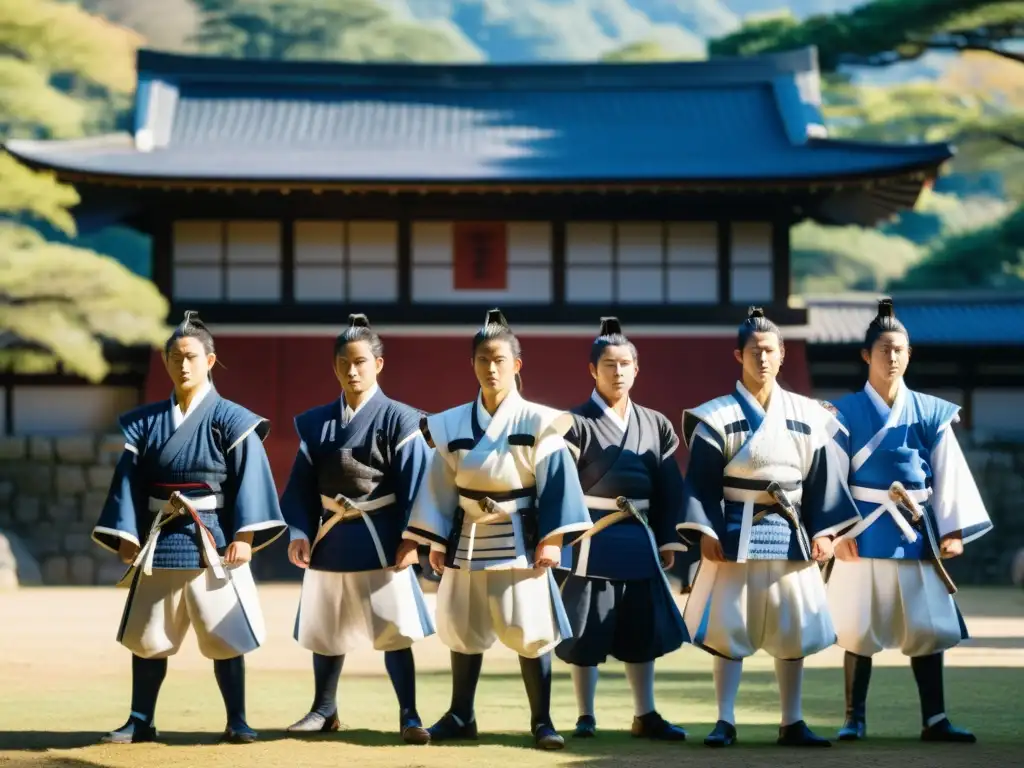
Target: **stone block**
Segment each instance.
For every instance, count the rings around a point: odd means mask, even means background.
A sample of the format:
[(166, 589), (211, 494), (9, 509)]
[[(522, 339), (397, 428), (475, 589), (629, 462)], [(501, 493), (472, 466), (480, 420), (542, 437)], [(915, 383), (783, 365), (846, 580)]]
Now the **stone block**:
[(73, 498), (60, 498), (55, 501), (52, 501), (47, 504), (47, 519), (57, 524), (61, 527), (76, 520), (78, 516), (78, 505)]
[(93, 559), (86, 555), (75, 555), (69, 558), (69, 583), (76, 585), (91, 585), (95, 583), (95, 564)]
[(55, 524), (48, 522), (43, 522), (32, 526), (31, 530), (32, 534), (31, 537), (32, 547), (37, 556), (41, 557), (59, 554), (62, 543), (58, 528)]
[(34, 461), (42, 461), (51, 462), (54, 458), (55, 453), (53, 439), (45, 437), (34, 436), (29, 438), (29, 457)]
[(89, 464), (94, 462), (96, 457), (96, 439), (90, 435), (81, 436), (72, 436), (60, 437), (56, 439), (56, 454), (60, 461), (75, 464)]
[(26, 458), (27, 454), (27, 439), (24, 437), (4, 436), (0, 438), (0, 461), (15, 460), (20, 460)]
[(47, 496), (53, 492), (54, 472), (54, 467), (50, 465), (41, 463), (29, 463), (21, 466), (15, 479), (20, 493)]
[(67, 554), (72, 555), (87, 553), (92, 548), (93, 544), (89, 535), (84, 533), (79, 533), (68, 533), (64, 535), (64, 549)]
[(42, 511), (42, 505), (39, 498), (33, 496), (23, 495), (17, 498), (14, 505), (15, 513), (15, 518), (19, 523), (27, 525), (41, 521)]
[(43, 563), (42, 571), (44, 583), (48, 585), (62, 585), (68, 583), (69, 571), (69, 564), (67, 558), (60, 556), (53, 556), (47, 558)]
[(88, 485), (84, 469), (83, 467), (74, 465), (58, 465), (56, 468), (56, 488), (57, 492), (61, 497), (66, 498), (83, 492), (88, 489)]
[(112, 466), (116, 465), (124, 451), (125, 441), (124, 435), (118, 434), (113, 434), (101, 437), (98, 442), (97, 454), (97, 463), (103, 465)]
[(87, 523), (91, 529), (98, 519), (106, 502), (106, 492), (100, 491), (90, 491), (81, 496), (78, 519), (81, 523)]
[(101, 585), (114, 585), (121, 579), (128, 567), (115, 557), (111, 555), (111, 558), (97, 564), (96, 570), (95, 583)]
[(86, 471), (89, 488), (93, 490), (106, 491), (109, 489), (114, 473), (114, 467), (109, 465), (105, 466), (89, 466)]

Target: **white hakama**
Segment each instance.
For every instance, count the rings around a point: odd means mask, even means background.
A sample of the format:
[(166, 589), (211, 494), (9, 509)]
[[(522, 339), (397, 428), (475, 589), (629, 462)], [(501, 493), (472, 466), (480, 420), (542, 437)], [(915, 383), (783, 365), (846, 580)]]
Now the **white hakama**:
[(796, 660), (819, 652), (835, 644), (836, 634), (828, 609), (826, 593), (818, 565), (814, 562), (763, 560), (743, 563), (702, 561), (684, 611), (684, 620), (694, 643), (725, 657), (736, 660), (743, 659), (761, 650), (778, 659)]
[[(589, 528), (591, 523), (576, 471), (562, 436), (572, 422), (560, 412), (527, 402), (514, 392), (509, 394), (491, 417), (478, 400), (426, 418), (428, 434), (436, 449), (427, 475), (418, 492), (404, 537), (449, 555), (438, 591), (436, 619), (439, 638), (454, 651), (466, 654), (481, 654), (497, 640), (522, 656), (534, 659), (552, 650), (561, 641), (573, 633), (552, 572), (534, 567), (535, 548), (539, 542)], [(481, 505), (485, 496), (494, 503), (486, 511)]]
[(862, 558), (854, 561), (835, 561), (828, 583), (828, 601), (835, 619), (838, 645), (847, 651), (862, 656), (870, 656), (884, 649), (898, 648), (904, 654), (911, 657), (930, 655), (955, 647), (963, 639), (959, 614), (953, 598), (933, 566), (927, 561)]
[[(850, 439), (844, 447), (850, 458), (850, 489), (860, 506), (864, 522), (841, 537), (856, 539), (861, 557), (853, 561), (835, 560), (828, 584), (828, 599), (835, 618), (839, 645), (855, 655), (870, 656), (882, 650), (896, 648), (909, 657), (931, 655), (957, 646), (968, 634), (952, 595), (928, 557), (939, 551), (943, 537), (958, 533), (965, 545), (993, 529), (976, 484), (951, 425), (958, 419), (958, 406), (908, 389), (902, 381), (891, 409), (869, 384), (836, 403), (850, 427)], [(904, 484), (910, 497), (924, 512), (922, 527), (914, 532), (883, 489), (895, 479)], [(887, 556), (914, 544), (921, 558)], [(871, 413), (886, 419), (881, 429), (874, 431)], [(913, 488), (930, 474), (930, 488)], [(895, 430), (895, 441), (888, 437)]]
[(521, 656), (535, 658), (549, 652), (565, 638), (560, 628), (569, 625), (561, 601), (553, 599), (554, 583), (550, 569), (525, 569), (467, 570), (446, 568), (439, 585), (437, 610), (439, 638), (451, 649), (462, 654), (479, 654), (489, 649), (497, 640)]
[(381, 570), (353, 572), (338, 572), (307, 569), (303, 579), (294, 636), (300, 646), (315, 653), (327, 656), (339, 656), (370, 645), (377, 651), (394, 651), (408, 649), (416, 642), (434, 633), (433, 623), (413, 567), (401, 571)]
[(151, 576), (138, 569), (125, 605), (118, 641), (134, 654), (147, 659), (164, 658), (176, 654), (190, 626), (194, 627), (200, 651), (206, 658), (217, 660), (229, 659), (256, 650), (263, 643), (266, 633), (263, 614), (249, 564), (224, 566), (228, 578), (217, 578), (212, 569), (154, 569)]

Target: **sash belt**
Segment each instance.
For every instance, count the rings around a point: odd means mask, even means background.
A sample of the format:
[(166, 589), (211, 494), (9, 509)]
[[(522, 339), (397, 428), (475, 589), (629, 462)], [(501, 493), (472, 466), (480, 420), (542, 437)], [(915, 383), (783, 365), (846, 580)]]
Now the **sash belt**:
[(184, 509), (174, 504), (169, 500), (150, 497), (148, 502), (149, 510), (156, 512), (144, 545), (133, 562), (132, 568), (141, 566), (143, 575), (152, 575), (154, 557), (161, 528), (179, 516), (189, 513), (197, 527), (201, 547), (207, 564), (219, 579), (224, 579), (226, 575), (220, 555), (217, 551), (214, 536), (199, 517), (198, 511), (214, 511), (223, 505), (223, 497), (220, 493), (192, 498), (182, 497)]
[(333, 527), (342, 521), (361, 517), (366, 525), (376, 550), (381, 568), (389, 568), (388, 561), (370, 513), (391, 505), (395, 503), (397, 499), (396, 494), (388, 494), (379, 498), (367, 501), (353, 501), (339, 494), (334, 498), (323, 495), (320, 496), (323, 509), (331, 513), (327, 518), (322, 520), (311, 548), (311, 552)]

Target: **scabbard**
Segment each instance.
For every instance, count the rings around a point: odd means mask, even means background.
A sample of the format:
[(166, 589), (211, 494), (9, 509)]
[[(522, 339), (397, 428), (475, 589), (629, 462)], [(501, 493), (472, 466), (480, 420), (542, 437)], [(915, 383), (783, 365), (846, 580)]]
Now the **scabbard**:
[(947, 570), (942, 562), (939, 552), (929, 547), (932, 555), (930, 561), (942, 581), (951, 595), (956, 593), (958, 589)]

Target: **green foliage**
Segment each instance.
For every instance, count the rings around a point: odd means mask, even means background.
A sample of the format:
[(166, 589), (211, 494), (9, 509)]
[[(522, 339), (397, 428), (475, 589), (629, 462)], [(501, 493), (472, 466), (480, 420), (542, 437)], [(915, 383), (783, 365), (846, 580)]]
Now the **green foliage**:
[(889, 281), (904, 274), (908, 269), (924, 257), (924, 249), (911, 241), (874, 230), (854, 226), (833, 227), (805, 221), (791, 230), (793, 292), (806, 294), (839, 292), (853, 290), (880, 291)]
[(614, 50), (602, 56), (601, 60), (608, 63), (623, 62), (639, 62), (685, 60), (699, 59), (699, 57), (692, 55), (669, 50), (658, 40), (646, 40), (629, 44)]
[[(150, 282), (137, 277), (116, 261), (91, 251), (45, 240), (38, 232), (13, 221), (32, 220), (43, 222), (70, 237), (76, 232), (69, 210), (80, 201), (74, 188), (58, 182), (51, 173), (35, 173), (3, 151), (0, 155), (0, 216), (9, 220), (0, 224), (0, 327), (2, 331), (0, 367), (22, 371), (52, 370), (58, 366), (97, 382), (109, 370), (102, 351), (103, 338), (130, 344), (157, 344), (166, 337), (166, 302)], [(81, 135), (90, 113), (74, 96), (124, 95), (134, 87), (133, 57), (138, 36), (87, 14), (78, 7), (53, 0), (0, 0), (0, 87), (5, 97), (0, 103), (0, 123), (9, 135), (72, 137)]]
[(829, 16), (815, 15), (801, 22), (782, 16), (755, 20), (738, 31), (710, 43), (709, 50), (712, 55), (747, 55), (816, 45), (819, 51), (820, 65), (824, 71), (835, 71), (842, 62), (881, 65), (918, 58), (929, 50), (989, 50), (1017, 60), (1019, 56), (1002, 47), (1002, 41), (1024, 36), (1024, 2), (994, 2), (990, 0), (870, 0), (852, 11)]
[(889, 287), (893, 290), (912, 288), (916, 290), (938, 289), (949, 290), (978, 289), (1024, 289), (1024, 206), (1020, 206), (995, 224), (950, 237), (902, 276), (891, 281)]
[(451, 27), (399, 20), (375, 0), (290, 0), (286, 2), (267, 2), (263, 0), (197, 0), (202, 17), (195, 41), (201, 51), (234, 57), (276, 59), (449, 61), (480, 60), (480, 53), (470, 42)]
[(164, 322), (168, 309), (168, 303), (151, 282), (139, 278), (114, 259), (81, 249), (46, 241), (34, 231), (18, 225), (2, 224), (0, 228), (0, 273), (5, 274), (0, 290), (0, 328), (15, 335), (28, 350), (27, 356), (19, 350), (0, 355), (0, 367), (17, 370), (51, 370), (58, 361), (66, 372), (76, 374), (95, 382), (103, 379), (108, 369), (102, 350), (102, 340), (107, 339), (126, 345), (159, 343), (170, 333)]

